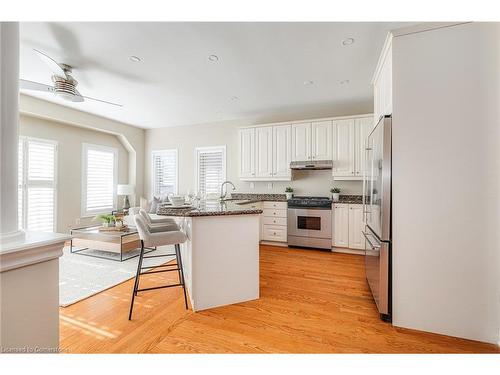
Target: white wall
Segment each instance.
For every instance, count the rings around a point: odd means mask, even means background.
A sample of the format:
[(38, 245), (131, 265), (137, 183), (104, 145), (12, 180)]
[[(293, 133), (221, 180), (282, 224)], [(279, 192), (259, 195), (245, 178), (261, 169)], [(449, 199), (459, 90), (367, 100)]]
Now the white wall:
[[(70, 226), (76, 226), (76, 220), (81, 218), (82, 186), (82, 143), (88, 143), (113, 147), (118, 150), (118, 183), (128, 183), (128, 152), (116, 136), (102, 132), (29, 116), (21, 115), (20, 120), (19, 135), (58, 141), (57, 180), (57, 232), (67, 232)], [(121, 198), (117, 202), (121, 204)]]
[(500, 191), (499, 177), (500, 148), (499, 97), (500, 81), (500, 25), (475, 23), (397, 37), (393, 41), (393, 245), (393, 294), (394, 324), (398, 326), (497, 343), (500, 323), (500, 281), (499, 277)]
[(316, 171), (293, 171), (293, 180), (286, 182), (273, 182), (269, 189), (267, 182), (254, 182), (255, 186), (252, 190), (249, 182), (239, 181), (239, 158), (238, 127), (252, 125), (251, 123), (241, 120), (190, 126), (172, 127), (146, 130), (146, 153), (145, 184), (145, 191), (148, 197), (151, 197), (151, 152), (155, 150), (169, 149), (174, 148), (178, 149), (179, 169), (179, 193), (184, 194), (190, 189), (195, 189), (195, 174), (196, 162), (194, 152), (195, 147), (226, 145), (227, 169), (227, 179), (235, 184), (238, 192), (271, 193), (283, 193), (286, 186), (293, 186), (296, 195), (313, 195), (326, 196), (330, 195), (329, 191), (332, 186), (339, 186), (342, 190), (342, 194), (362, 194), (362, 181), (333, 181), (332, 170)]
[[(143, 194), (144, 148), (144, 141), (145, 131), (142, 129), (82, 111), (21, 94), (20, 97), (20, 112), (23, 114), (69, 125), (93, 130), (117, 136), (127, 150), (129, 155), (128, 164), (128, 183), (135, 185), (137, 198)], [(132, 196), (131, 203), (135, 200)]]

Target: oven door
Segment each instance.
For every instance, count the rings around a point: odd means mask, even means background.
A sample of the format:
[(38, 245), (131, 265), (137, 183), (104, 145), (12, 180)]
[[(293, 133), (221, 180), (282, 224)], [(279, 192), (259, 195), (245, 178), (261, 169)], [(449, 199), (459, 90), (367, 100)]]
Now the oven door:
[(307, 237), (316, 238), (331, 239), (331, 234), (332, 228), (331, 223), (332, 217), (331, 210), (323, 209), (300, 209), (288, 208), (288, 235), (291, 236)]

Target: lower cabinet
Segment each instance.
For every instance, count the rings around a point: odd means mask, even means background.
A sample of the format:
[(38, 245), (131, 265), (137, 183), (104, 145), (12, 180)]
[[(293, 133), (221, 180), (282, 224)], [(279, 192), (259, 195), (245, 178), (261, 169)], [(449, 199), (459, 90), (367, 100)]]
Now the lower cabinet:
[(263, 213), (261, 217), (261, 240), (266, 241), (287, 242), (287, 202), (263, 202)]
[(333, 232), (332, 245), (335, 247), (342, 247), (354, 249), (364, 249), (364, 238), (362, 232), (364, 228), (363, 217), (363, 206), (360, 204), (349, 204), (337, 203), (333, 205), (333, 210), (334, 220), (332, 220), (333, 229), (332, 234)]
[(363, 217), (363, 206), (358, 204), (349, 204), (349, 248), (356, 249), (364, 249), (364, 237), (362, 233), (364, 228)]

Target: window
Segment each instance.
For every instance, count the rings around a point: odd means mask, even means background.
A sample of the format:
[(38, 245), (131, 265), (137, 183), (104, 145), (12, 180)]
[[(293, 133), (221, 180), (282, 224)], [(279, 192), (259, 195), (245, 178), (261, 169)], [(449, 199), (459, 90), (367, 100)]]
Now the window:
[(169, 194), (177, 194), (178, 190), (178, 163), (177, 165), (178, 154), (177, 149), (155, 151), (152, 152), (152, 158), (153, 196), (165, 196)]
[(197, 163), (196, 176), (196, 181), (197, 191), (204, 195), (219, 194), (221, 184), (226, 180), (226, 146), (218, 146), (216, 147), (205, 147), (196, 149), (196, 159)]
[(103, 146), (87, 144), (83, 144), (83, 161), (82, 216), (88, 216), (100, 213), (110, 212), (116, 208), (117, 164), (118, 153), (117, 149)]
[(56, 230), (56, 173), (57, 151), (57, 143), (53, 141), (33, 138), (21, 137), (20, 136), (18, 146), (18, 227), (28, 230), (52, 232)]

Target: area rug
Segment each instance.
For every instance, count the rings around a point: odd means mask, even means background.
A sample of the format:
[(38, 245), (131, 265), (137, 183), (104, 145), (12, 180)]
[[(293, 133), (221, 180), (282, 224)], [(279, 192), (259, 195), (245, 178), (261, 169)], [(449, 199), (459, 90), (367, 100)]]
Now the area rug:
[[(137, 264), (139, 258), (135, 257), (121, 262), (113, 260), (103, 259), (70, 253), (69, 247), (64, 247), (64, 255), (60, 258), (59, 267), (59, 302), (60, 306), (65, 307), (103, 291), (130, 279), (136, 276)], [(143, 264), (144, 267), (153, 267), (169, 261), (176, 257), (162, 257), (160, 258), (144, 259)], [(153, 255), (170, 254), (175, 252), (174, 246), (162, 246), (149, 254)], [(113, 253), (105, 253), (95, 250), (90, 251), (97, 255), (113, 256)], [(138, 253), (139, 249), (134, 251)], [(128, 253), (127, 256), (133, 255)]]

